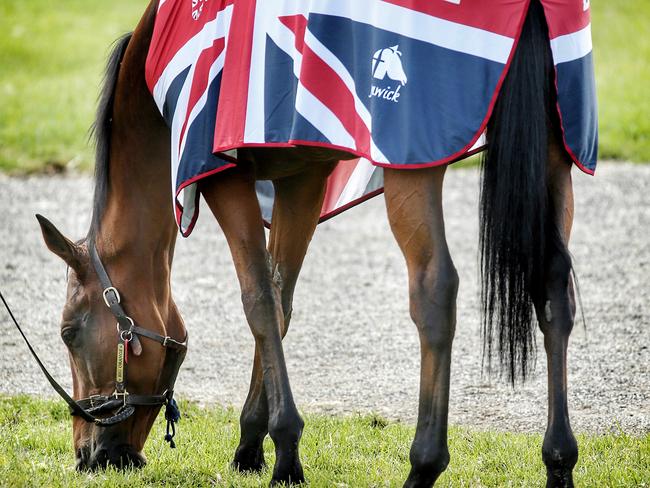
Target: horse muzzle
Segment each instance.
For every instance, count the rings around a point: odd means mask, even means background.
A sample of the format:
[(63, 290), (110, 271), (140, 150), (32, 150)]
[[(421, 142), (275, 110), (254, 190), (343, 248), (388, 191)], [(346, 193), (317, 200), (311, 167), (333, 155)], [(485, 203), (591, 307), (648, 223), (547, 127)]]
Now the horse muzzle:
[(77, 471), (96, 471), (108, 468), (109, 466), (118, 469), (135, 469), (144, 467), (147, 461), (143, 454), (132, 446), (127, 444), (121, 444), (113, 446), (100, 443), (93, 449), (88, 446), (77, 450), (76, 455), (77, 459), (76, 464)]

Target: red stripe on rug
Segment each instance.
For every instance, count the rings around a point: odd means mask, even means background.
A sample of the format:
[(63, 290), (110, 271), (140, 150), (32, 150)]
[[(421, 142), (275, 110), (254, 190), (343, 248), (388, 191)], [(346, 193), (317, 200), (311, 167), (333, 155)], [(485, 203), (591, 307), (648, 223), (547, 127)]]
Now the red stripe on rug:
[(225, 64), (222, 76), (222, 85), (223, 89), (220, 95), (217, 111), (216, 127), (213, 147), (231, 147), (243, 143), (245, 129), (248, 100), (249, 77), (253, 39), (253, 30), (256, 8), (256, 0), (238, 0), (234, 8), (226, 55)]
[(352, 174), (359, 163), (359, 159), (344, 161), (339, 162), (327, 181), (327, 185), (326, 192), (321, 212), (321, 214), (326, 214), (336, 209), (336, 205), (348, 182)]
[(179, 145), (178, 150), (180, 150), (182, 143), (192, 111), (209, 86), (209, 81), (210, 71), (213, 65), (219, 56), (223, 52), (225, 45), (225, 40), (222, 38), (215, 40), (212, 46), (201, 53), (195, 65), (195, 69), (189, 98), (188, 105), (179, 139)]
[(357, 112), (353, 95), (338, 74), (313, 51), (304, 41), (307, 24), (307, 19), (301, 15), (286, 17), (278, 19), (295, 34), (295, 46), (303, 55), (300, 80), (304, 87), (322, 103), (333, 112), (349, 134), (354, 138), (356, 150), (363, 152), (370, 152), (371, 140), (369, 129)]

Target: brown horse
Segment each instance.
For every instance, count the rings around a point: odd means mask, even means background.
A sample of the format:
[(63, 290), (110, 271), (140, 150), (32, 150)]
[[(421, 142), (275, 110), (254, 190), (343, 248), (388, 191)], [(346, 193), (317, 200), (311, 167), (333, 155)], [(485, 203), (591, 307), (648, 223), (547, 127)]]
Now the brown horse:
[[(481, 233), (487, 353), (492, 351), (492, 330), (499, 338), (496, 345), (512, 379), (525, 372), (534, 328), (533, 309), (539, 319), (548, 360), (549, 409), (547, 430), (542, 451), (550, 486), (572, 486), (572, 471), (579, 453), (570, 427), (567, 404), (567, 346), (575, 311), (570, 259), (566, 250), (573, 218), (571, 161), (562, 145), (555, 105), (554, 74), (542, 6), (533, 1), (507, 78), (488, 128), (489, 149), (485, 157), (481, 210)], [(50, 222), (40, 219), (47, 247), (66, 261), (71, 270), (61, 332), (70, 354), (75, 398), (110, 394), (115, 388), (114, 352), (118, 344), (114, 318), (103, 302), (103, 288), (89, 258), (89, 242), (94, 244), (131, 318), (159, 334), (182, 340), (187, 335), (170, 290), (170, 272), (177, 230), (169, 202), (170, 163), (169, 132), (145, 84), (144, 69), (158, 2), (153, 0), (133, 34), (121, 39), (111, 57), (96, 124), (97, 147), (96, 184), (93, 222), (87, 238), (76, 244), (64, 237)], [(243, 306), (256, 346), (250, 390), (241, 415), (241, 440), (234, 457), (234, 466), (243, 471), (259, 471), (264, 465), (262, 442), (269, 433), (277, 452), (271, 483), (304, 481), (298, 447), (304, 425), (292, 397), (282, 344), (290, 322), (294, 287), (321, 210), (327, 177), (338, 162), (353, 155), (324, 149), (298, 147), (291, 149), (249, 149), (241, 152), (238, 166), (204, 181), (199, 188), (226, 237), (240, 284)], [(448, 465), (447, 426), (452, 342), (455, 330), (458, 277), (446, 243), (441, 192), (446, 166), (426, 169), (385, 171), (385, 199), (390, 226), (405, 258), (409, 277), (410, 311), (421, 342), (421, 380), (417, 428), (410, 454), (411, 470), (405, 487), (430, 487)], [(160, 406), (138, 406), (130, 418), (113, 426), (99, 427), (76, 417), (72, 423), (78, 468), (144, 464), (142, 449)], [(129, 357), (129, 392), (156, 395), (166, 380), (164, 347), (143, 340), (141, 353)], [(268, 246), (255, 189), (256, 179), (272, 179), (277, 194)]]

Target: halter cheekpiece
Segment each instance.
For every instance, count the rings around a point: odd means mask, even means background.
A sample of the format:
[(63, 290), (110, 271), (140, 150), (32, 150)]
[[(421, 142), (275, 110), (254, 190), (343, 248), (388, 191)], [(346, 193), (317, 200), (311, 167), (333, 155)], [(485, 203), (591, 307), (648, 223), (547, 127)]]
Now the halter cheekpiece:
[[(165, 440), (174, 449), (175, 424), (180, 418), (180, 412), (177, 404), (173, 397), (173, 389), (177, 375), (187, 350), (187, 338), (182, 342), (138, 326), (133, 319), (126, 314), (122, 306), (120, 293), (113, 285), (99, 256), (93, 241), (88, 246), (91, 262), (103, 289), (102, 296), (105, 303), (117, 320), (117, 332), (118, 338), (116, 359), (115, 390), (111, 395), (94, 395), (75, 401), (54, 379), (45, 367), (28, 340), (14, 316), (4, 297), (0, 292), (2, 301), (33, 356), (50, 384), (69, 406), (71, 415), (76, 416), (102, 427), (108, 427), (121, 423), (133, 415), (136, 406), (165, 406), (165, 418), (167, 422)], [(127, 389), (127, 372), (129, 349), (141, 351), (140, 336), (156, 342), (166, 348), (166, 355), (162, 374), (168, 373), (166, 387), (162, 393), (157, 395), (143, 395), (129, 393)], [(110, 412), (114, 412), (110, 417), (97, 417)]]

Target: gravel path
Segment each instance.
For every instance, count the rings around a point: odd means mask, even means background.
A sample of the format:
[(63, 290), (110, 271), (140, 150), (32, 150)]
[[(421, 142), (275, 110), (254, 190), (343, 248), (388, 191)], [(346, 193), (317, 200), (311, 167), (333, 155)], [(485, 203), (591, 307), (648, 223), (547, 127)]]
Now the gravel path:
[[(386, 220), (381, 196), (318, 227), (296, 292), (292, 330), (284, 343), (295, 399), (302, 410), (332, 413), (373, 412), (412, 423), (416, 415), (419, 368), (419, 349), (416, 331), (409, 318), (405, 267)], [(576, 216), (572, 246), (588, 327), (576, 326), (570, 345), (570, 405), (574, 429), (583, 432), (623, 431), (638, 434), (650, 431), (650, 165), (602, 164), (595, 179), (575, 172)], [(54, 375), (69, 384), (69, 372), (65, 349), (58, 335), (58, 320), (64, 299), (65, 266), (45, 249), (33, 213), (44, 213), (72, 238), (85, 236), (90, 214), (91, 182), (87, 176), (41, 176), (22, 179), (0, 176), (0, 285)], [(205, 210), (193, 236), (179, 241), (174, 268), (174, 292), (191, 334), (190, 350), (178, 381), (178, 397), (240, 407), (247, 392), (254, 343), (243, 317), (234, 272), (223, 236)], [(489, 429), (543, 432), (546, 418), (546, 365), (543, 353), (538, 357), (536, 374), (527, 384), (512, 390), (505, 382), (481, 376), (477, 275), (477, 204), (478, 172), (471, 169), (449, 171), (445, 189), (447, 231), (451, 251), (461, 278), (458, 302), (458, 322), (452, 369), (450, 423)], [(26, 393), (49, 396), (53, 393), (2, 311), (0, 317), (5, 333), (0, 336), (0, 394)]]

